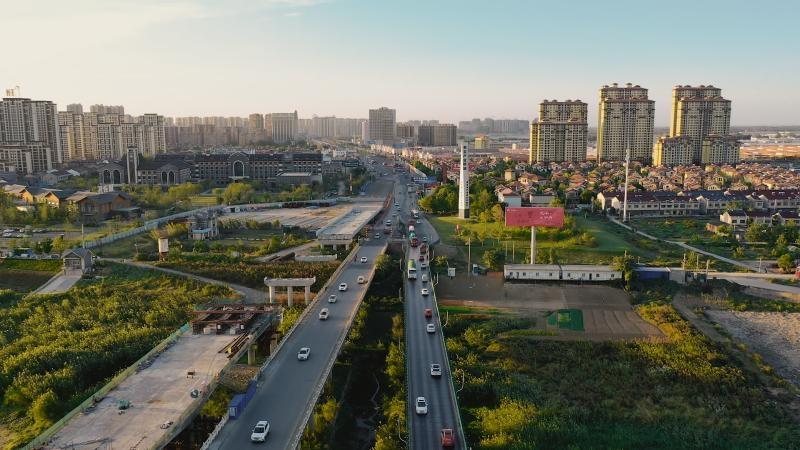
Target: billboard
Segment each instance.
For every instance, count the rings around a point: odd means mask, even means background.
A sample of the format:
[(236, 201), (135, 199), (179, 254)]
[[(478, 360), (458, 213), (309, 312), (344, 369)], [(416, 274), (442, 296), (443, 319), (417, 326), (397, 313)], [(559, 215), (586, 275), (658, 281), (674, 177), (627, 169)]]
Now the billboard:
[(505, 211), (505, 222), (506, 226), (536, 226), (559, 227), (563, 226), (564, 222), (564, 209), (561, 207), (508, 207)]

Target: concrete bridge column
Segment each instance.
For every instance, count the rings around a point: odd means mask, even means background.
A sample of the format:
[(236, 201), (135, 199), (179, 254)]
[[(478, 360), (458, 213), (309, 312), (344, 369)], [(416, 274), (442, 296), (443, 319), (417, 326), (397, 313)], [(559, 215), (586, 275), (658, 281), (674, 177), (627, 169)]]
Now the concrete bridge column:
[(304, 291), (304, 300), (306, 305), (309, 303), (311, 295), (311, 287), (310, 285), (306, 285)]
[(270, 304), (274, 303), (275, 291), (275, 287), (273, 286), (268, 286), (269, 292), (269, 302)]
[(293, 288), (292, 286), (288, 286), (287, 289), (287, 304), (289, 307), (293, 306)]
[(247, 354), (247, 360), (248, 358), (247, 364), (252, 366), (256, 364), (256, 354), (257, 346), (258, 345), (254, 344), (249, 347)]

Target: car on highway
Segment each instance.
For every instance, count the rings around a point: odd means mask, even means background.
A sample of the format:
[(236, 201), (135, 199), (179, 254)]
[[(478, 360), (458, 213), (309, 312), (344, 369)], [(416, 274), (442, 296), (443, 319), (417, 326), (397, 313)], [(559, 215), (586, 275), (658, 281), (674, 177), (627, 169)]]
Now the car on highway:
[(420, 415), (424, 415), (428, 413), (428, 405), (426, 400), (425, 397), (417, 397), (415, 404), (415, 410), (416, 414)]
[(422, 261), (420, 265), (421, 269), (425, 269), (429, 266), (428, 265), (426, 261)]
[(320, 320), (327, 320), (329, 316), (329, 312), (328, 308), (324, 308), (319, 312), (319, 316), (318, 314)]
[(423, 235), (422, 241), (426, 243), (428, 242), (428, 238), (427, 235)]
[(441, 365), (439, 364), (431, 364), (430, 369), (430, 373), (432, 377), (440, 377), (442, 374)]
[(421, 295), (424, 296), (428, 296), (429, 294), (429, 292), (428, 288), (422, 288), (421, 291)]
[(270, 425), (268, 421), (264, 420), (256, 422), (257, 423), (252, 431), (250, 438), (251, 442), (264, 442), (268, 435), (270, 429)]
[(345, 283), (341, 283), (338, 287), (338, 290), (342, 292), (346, 291), (348, 287), (349, 286)]
[(308, 347), (302, 347), (299, 351), (297, 356), (298, 360), (304, 361), (308, 359), (309, 357), (310, 352), (310, 348)]
[(424, 313), (425, 318), (432, 318), (432, 309), (430, 308), (425, 308)]
[(421, 277), (421, 281), (424, 283), (428, 282), (429, 280), (428, 274), (427, 273), (423, 273)]
[(366, 283), (366, 278), (363, 276), (358, 276), (357, 281), (358, 284), (362, 284)]
[(392, 221), (390, 220), (386, 220), (385, 223), (386, 226), (390, 226), (392, 225)]
[(441, 444), (443, 448), (451, 448), (455, 446), (455, 435), (453, 429), (445, 428), (441, 430)]
[(426, 325), (426, 332), (430, 334), (435, 333), (435, 325), (431, 323), (430, 323)]
[(375, 233), (374, 237), (375, 239), (379, 239), (381, 237), (380, 233)]
[(335, 303), (337, 302), (337, 298), (336, 294), (330, 294), (330, 295), (328, 299), (328, 303)]
[(360, 259), (360, 263), (367, 263), (367, 257), (363, 256)]

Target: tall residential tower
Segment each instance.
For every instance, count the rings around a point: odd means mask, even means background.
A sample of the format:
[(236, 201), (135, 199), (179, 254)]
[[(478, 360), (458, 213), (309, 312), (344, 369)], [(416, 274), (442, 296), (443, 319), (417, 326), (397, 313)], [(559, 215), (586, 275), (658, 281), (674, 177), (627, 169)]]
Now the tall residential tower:
[(392, 145), (396, 138), (396, 110), (383, 107), (369, 110), (369, 140), (379, 144)]
[(530, 123), (530, 154), (529, 159), (530, 163), (541, 162), (585, 161), (587, 150), (587, 134), (588, 130), (587, 113), (587, 104), (578, 100), (557, 101), (544, 100), (540, 105), (539, 119)]
[(615, 83), (611, 86), (605, 85), (600, 90), (600, 95), (597, 143), (598, 161), (624, 161), (626, 150), (630, 150), (630, 159), (647, 163), (651, 162), (653, 147), (653, 134), (655, 102), (648, 99), (648, 89), (629, 83), (622, 87)]
[[(672, 107), (669, 137), (675, 137), (679, 136), (691, 139), (693, 151), (692, 162), (697, 163), (734, 163), (739, 161), (738, 141), (730, 136), (731, 101), (722, 97), (720, 89), (711, 85), (689, 86), (679, 86), (674, 86), (672, 98)], [(705, 153), (710, 156), (704, 159), (704, 148), (708, 149)]]

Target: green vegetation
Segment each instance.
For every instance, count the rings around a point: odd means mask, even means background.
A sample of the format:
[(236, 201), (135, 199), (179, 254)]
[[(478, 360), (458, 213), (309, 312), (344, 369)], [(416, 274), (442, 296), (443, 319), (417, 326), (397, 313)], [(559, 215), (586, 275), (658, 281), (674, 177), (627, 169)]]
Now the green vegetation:
[(54, 208), (43, 204), (33, 205), (32, 211), (22, 211), (17, 209), (12, 196), (4, 192), (0, 192), (0, 223), (10, 225), (19, 226), (34, 225), (41, 226), (53, 224), (75, 222), (78, 218), (77, 211), (69, 208)]
[(659, 327), (669, 337), (669, 342), (562, 342), (538, 339), (538, 333), (526, 333), (530, 325), (507, 318), (469, 315), (451, 316), (447, 344), (457, 387), (464, 379), (464, 387), (459, 395), (468, 441), (477, 449), (584, 448), (710, 448), (729, 449), (794, 448), (800, 440), (800, 432), (788, 407), (790, 398), (773, 398), (755, 375), (745, 371), (720, 347), (693, 329), (670, 305), (656, 301), (636, 307), (643, 318)]
[(7, 447), (15, 448), (30, 440), (84, 400), (116, 374), (136, 361), (185, 322), (193, 305), (219, 299), (230, 294), (228, 289), (123, 266), (112, 265), (102, 270), (106, 278), (82, 282), (68, 292), (61, 294), (20, 298), (0, 311), (0, 396), (3, 400), (0, 416), (0, 424), (11, 437)]
[(439, 186), (431, 194), (420, 199), (418, 203), (421, 209), (424, 211), (436, 214), (446, 214), (455, 212), (458, 207), (458, 189), (455, 185), (447, 183)]
[(179, 185), (170, 186), (165, 193), (160, 185), (142, 185), (126, 186), (126, 191), (131, 194), (133, 203), (142, 207), (152, 209), (159, 209), (164, 210), (169, 208), (190, 209), (192, 206), (191, 198), (203, 191), (203, 186), (200, 184), (187, 182)]
[(43, 284), (61, 270), (62, 266), (61, 260), (6, 259), (0, 259), (0, 291), (7, 289), (23, 293), (33, 291)]
[(325, 262), (308, 262), (288, 261), (261, 263), (248, 261), (220, 254), (200, 254), (184, 253), (171, 255), (164, 261), (155, 264), (160, 267), (164, 267), (213, 279), (225, 281), (253, 288), (262, 289), (264, 277), (277, 278), (303, 278), (316, 277), (316, 281), (312, 287), (313, 292), (317, 292), (333, 273), (339, 265), (339, 261)]

